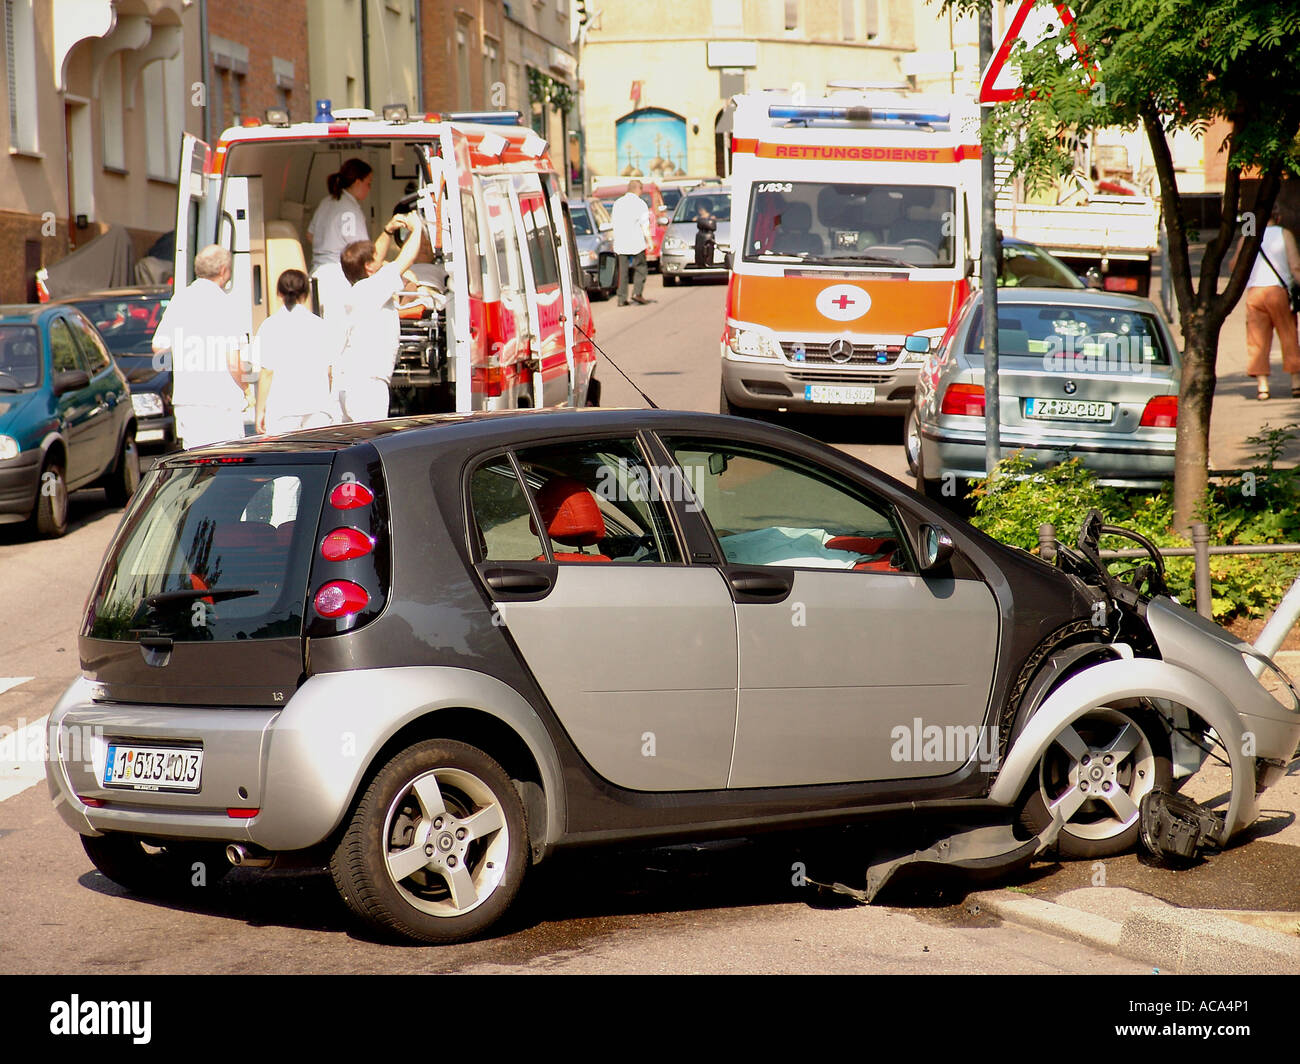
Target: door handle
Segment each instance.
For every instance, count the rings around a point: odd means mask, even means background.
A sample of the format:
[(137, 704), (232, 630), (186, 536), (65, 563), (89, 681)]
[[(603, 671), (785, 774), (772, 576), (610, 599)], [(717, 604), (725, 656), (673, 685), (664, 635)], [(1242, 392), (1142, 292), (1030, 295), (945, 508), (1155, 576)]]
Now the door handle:
[(483, 577), (489, 587), (495, 590), (512, 593), (534, 593), (548, 591), (552, 584), (551, 578), (545, 573), (533, 570), (493, 569), (486, 572)]
[(737, 573), (729, 577), (731, 585), (737, 592), (753, 595), (770, 596), (781, 596), (790, 592), (792, 585), (792, 579), (779, 574)]

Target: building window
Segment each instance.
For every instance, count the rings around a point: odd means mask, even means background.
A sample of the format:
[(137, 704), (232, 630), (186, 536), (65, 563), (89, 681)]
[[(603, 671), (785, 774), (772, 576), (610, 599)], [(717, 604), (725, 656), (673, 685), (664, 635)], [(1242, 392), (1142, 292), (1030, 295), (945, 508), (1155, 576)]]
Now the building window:
[(793, 31), (798, 29), (799, 21), (799, 0), (784, 0), (784, 27), (786, 31)]
[(743, 13), (741, 0), (712, 0), (711, 7), (713, 27), (715, 31), (737, 31), (743, 29)]
[(499, 48), (497, 42), (490, 38), (485, 37), (483, 47), (484, 67), (485, 107), (491, 110), (502, 109), (506, 104), (504, 86), (501, 82)]
[(469, 65), (469, 56), (468, 33), (466, 28), (463, 24), (457, 26), (456, 37), (456, 53), (458, 92), (458, 109), (465, 111), (471, 109), (471, 85)]
[(522, 112), (526, 110), (528, 105), (528, 99), (526, 87), (520, 66), (517, 62), (512, 61), (508, 63), (509, 79), (508, 85), (509, 95), (507, 103), (509, 108)]
[(35, 62), (37, 51), (35, 38), (32, 0), (4, 0), (4, 24), (9, 115), (9, 141), (11, 149), (32, 153), (38, 152), (37, 111), (36, 102), (38, 97)]
[(148, 178), (167, 179), (166, 145), (164, 141), (166, 126), (166, 92), (163, 82), (162, 62), (154, 62), (146, 65), (141, 73), (140, 94), (143, 98), (146, 135), (145, 139), (146, 153), (146, 171)]
[(883, 0), (864, 0), (864, 32), (866, 41), (875, 41), (881, 35), (881, 29), (884, 19), (881, 9), (883, 5)]
[(122, 53), (116, 53), (108, 58), (102, 70), (99, 103), (102, 132), (102, 166), (112, 169), (125, 169), (124, 122), (122, 72)]
[(856, 27), (855, 8), (857, 0), (840, 0), (841, 28), (841, 36), (844, 41), (856, 41)]

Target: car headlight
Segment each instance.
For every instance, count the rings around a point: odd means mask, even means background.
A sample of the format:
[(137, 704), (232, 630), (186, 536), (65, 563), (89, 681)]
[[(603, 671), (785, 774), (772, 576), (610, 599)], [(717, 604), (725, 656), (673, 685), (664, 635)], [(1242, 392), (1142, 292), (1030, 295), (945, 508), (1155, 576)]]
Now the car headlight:
[(666, 237), (663, 243), (662, 250), (672, 252), (684, 252), (687, 248), (687, 242), (677, 237)]
[(737, 325), (729, 325), (727, 331), (727, 345), (733, 353), (748, 357), (778, 359), (782, 358), (782, 352), (779, 344), (774, 337), (767, 332), (751, 326)]
[(0, 435), (0, 460), (16, 458), (22, 449), (17, 440), (9, 436), (4, 435)]
[(134, 410), (138, 417), (158, 416), (164, 414), (164, 406), (161, 395), (155, 392), (132, 393), (131, 399)]

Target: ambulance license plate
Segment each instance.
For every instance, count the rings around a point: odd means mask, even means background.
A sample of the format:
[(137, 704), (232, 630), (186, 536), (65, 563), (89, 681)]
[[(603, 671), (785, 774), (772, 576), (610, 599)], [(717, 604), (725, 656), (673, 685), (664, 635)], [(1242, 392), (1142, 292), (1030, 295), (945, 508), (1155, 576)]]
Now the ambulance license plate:
[(815, 385), (805, 385), (805, 401), (813, 403), (842, 404), (862, 405), (875, 403), (876, 387)]

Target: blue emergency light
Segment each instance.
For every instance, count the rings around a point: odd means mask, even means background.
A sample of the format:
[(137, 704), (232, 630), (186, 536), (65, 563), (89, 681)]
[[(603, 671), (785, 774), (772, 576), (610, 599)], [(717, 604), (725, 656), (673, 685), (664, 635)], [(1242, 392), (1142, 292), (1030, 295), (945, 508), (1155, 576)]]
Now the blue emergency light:
[(805, 122), (818, 120), (878, 123), (894, 123), (920, 125), (947, 125), (950, 120), (950, 113), (928, 112), (909, 110), (885, 110), (863, 106), (770, 105), (768, 109), (769, 118)]
[(470, 122), (482, 124), (516, 126), (522, 124), (522, 112), (516, 111), (455, 112), (445, 116), (449, 121), (460, 122)]

